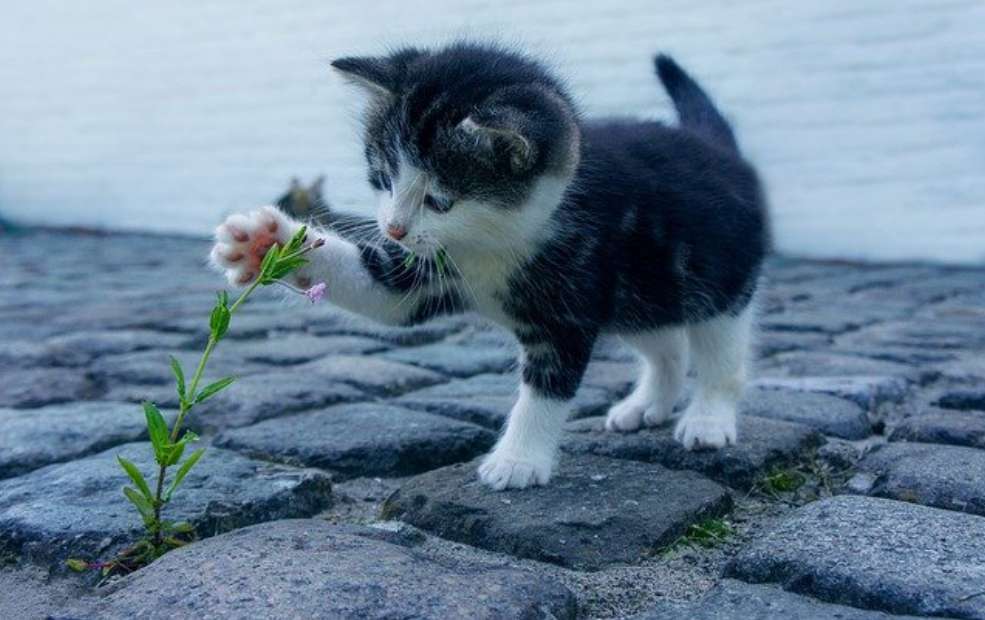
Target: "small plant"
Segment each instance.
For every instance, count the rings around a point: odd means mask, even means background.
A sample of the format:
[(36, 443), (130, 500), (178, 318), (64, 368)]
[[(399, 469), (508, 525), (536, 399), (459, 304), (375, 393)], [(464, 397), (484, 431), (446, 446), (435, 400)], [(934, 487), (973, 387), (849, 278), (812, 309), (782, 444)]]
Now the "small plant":
[(733, 526), (725, 518), (710, 518), (700, 522), (690, 525), (684, 535), (680, 537), (664, 549), (664, 553), (670, 553), (685, 547), (692, 547), (712, 548), (728, 539), (733, 533)]
[[(168, 551), (187, 544), (185, 537), (194, 535), (194, 527), (186, 522), (175, 523), (162, 518), (162, 513), (187, 475), (203, 456), (205, 448), (196, 449), (185, 457), (186, 448), (198, 440), (198, 436), (188, 429), (182, 432), (185, 421), (192, 409), (230, 386), (236, 378), (226, 377), (200, 388), (206, 366), (216, 347), (228, 331), (232, 317), (258, 287), (279, 284), (305, 295), (313, 302), (320, 300), (325, 292), (325, 283), (319, 283), (306, 290), (297, 289), (282, 279), (308, 262), (303, 256), (323, 244), (321, 239), (307, 245), (306, 228), (302, 227), (284, 247), (272, 246), (261, 263), (259, 277), (230, 305), (226, 291), (219, 292), (210, 316), (210, 336), (195, 370), (188, 381), (179, 360), (171, 356), (170, 365), (175, 378), (179, 404), (178, 413), (170, 429), (164, 416), (154, 403), (144, 402), (143, 408), (157, 469), (156, 481), (153, 487), (134, 463), (121, 456), (116, 459), (134, 486), (124, 486), (123, 495), (134, 505), (144, 525), (145, 537), (108, 562), (92, 563), (77, 559), (67, 559), (67, 566), (73, 570), (102, 569), (104, 576), (116, 572), (129, 572), (152, 562)], [(175, 467), (176, 471), (169, 477), (169, 471)]]
[(761, 484), (764, 491), (769, 494), (774, 495), (779, 495), (785, 493), (791, 493), (801, 488), (807, 480), (806, 474), (793, 468), (786, 469), (775, 469), (763, 478)]

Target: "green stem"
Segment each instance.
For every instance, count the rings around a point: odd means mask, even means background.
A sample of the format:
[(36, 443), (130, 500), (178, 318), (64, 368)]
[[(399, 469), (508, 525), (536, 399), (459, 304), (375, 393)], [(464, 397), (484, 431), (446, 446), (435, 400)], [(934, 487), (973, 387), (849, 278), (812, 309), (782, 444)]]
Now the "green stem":
[[(183, 400), (180, 405), (178, 414), (169, 438), (172, 443), (176, 441), (186, 415), (192, 408), (199, 383), (202, 378), (207, 363), (218, 342), (214, 335), (211, 335), (197, 366), (188, 389)], [(163, 543), (161, 521), (161, 510), (164, 504), (163, 497), (164, 482), (166, 477), (167, 465), (160, 465), (158, 475), (155, 493), (153, 542), (156, 548)], [(229, 309), (231, 319), (239, 307), (261, 283), (259, 278), (245, 290), (241, 294)]]
[[(208, 343), (200, 359), (186, 394), (185, 402), (181, 404), (178, 415), (170, 436), (172, 442), (176, 441), (185, 416), (191, 410), (196, 394), (198, 386), (204, 373), (205, 367), (218, 342), (214, 336), (210, 336)], [(237, 299), (229, 309), (231, 318), (239, 307), (260, 284), (259, 278), (248, 287)]]
[[(179, 406), (179, 412), (170, 434), (170, 443), (176, 442), (186, 416), (194, 405), (199, 384), (203, 376), (206, 365), (220, 338), (216, 333), (212, 333), (196, 368), (195, 372)], [(159, 550), (164, 541), (161, 523), (161, 511), (164, 505), (163, 492), (168, 465), (160, 465), (158, 475), (154, 503), (154, 521), (151, 527), (155, 555)], [(269, 274), (261, 273), (251, 285), (243, 291), (229, 309), (229, 320), (252, 293), (261, 285), (270, 283)], [(324, 241), (317, 241), (312, 245), (300, 248), (278, 259), (283, 260), (290, 260), (301, 256), (322, 245)], [(304, 229), (297, 234), (302, 235)]]

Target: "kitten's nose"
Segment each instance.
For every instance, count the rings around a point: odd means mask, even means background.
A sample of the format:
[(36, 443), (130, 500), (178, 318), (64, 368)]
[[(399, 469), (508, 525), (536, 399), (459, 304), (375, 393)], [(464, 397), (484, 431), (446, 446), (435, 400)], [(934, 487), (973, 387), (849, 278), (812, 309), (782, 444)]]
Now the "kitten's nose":
[(406, 228), (402, 226), (395, 224), (390, 224), (387, 228), (387, 233), (392, 239), (397, 240), (401, 240), (406, 236), (407, 232)]

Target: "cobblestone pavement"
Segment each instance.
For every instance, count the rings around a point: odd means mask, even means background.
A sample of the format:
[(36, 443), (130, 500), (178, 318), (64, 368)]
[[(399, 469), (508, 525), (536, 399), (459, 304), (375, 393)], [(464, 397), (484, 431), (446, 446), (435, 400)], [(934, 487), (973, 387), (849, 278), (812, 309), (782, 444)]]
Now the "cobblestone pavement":
[(686, 452), (673, 442), (667, 427), (620, 435), (602, 432), (599, 415), (632, 384), (635, 361), (614, 343), (601, 342), (577, 400), (557, 477), (546, 488), (494, 494), (476, 484), (475, 462), (491, 445), (515, 393), (514, 346), (506, 334), (467, 318), (453, 318), (410, 329), (388, 328), (262, 291), (235, 320), (210, 369), (211, 376), (235, 373), (241, 380), (194, 414), (191, 423), (210, 447), (168, 511), (195, 524), (199, 541), (126, 578), (96, 587), (97, 575), (69, 573), (65, 558), (107, 559), (139, 534), (114, 458), (121, 453), (150, 468), (139, 401), (150, 398), (165, 408), (176, 407), (166, 360), (169, 353), (190, 364), (206, 340), (206, 316), (220, 280), (205, 269), (206, 241), (40, 232), (0, 238), (0, 617), (395, 617), (886, 618), (892, 616), (985, 617), (985, 272), (919, 265), (865, 265), (774, 258), (768, 269), (756, 379), (744, 402), (739, 445), (717, 452)]

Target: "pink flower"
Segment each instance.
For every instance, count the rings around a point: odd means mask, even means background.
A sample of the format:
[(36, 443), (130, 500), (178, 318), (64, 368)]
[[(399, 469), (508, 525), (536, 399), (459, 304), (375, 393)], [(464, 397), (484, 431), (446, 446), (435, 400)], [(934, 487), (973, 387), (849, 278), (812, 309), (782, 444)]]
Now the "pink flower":
[(323, 281), (312, 286), (305, 291), (304, 292), (305, 296), (313, 303), (323, 300), (327, 286)]

